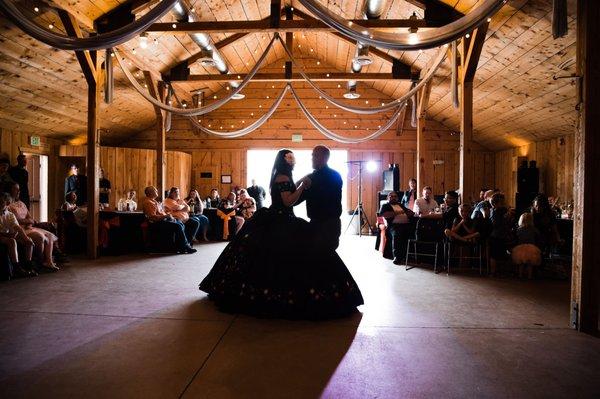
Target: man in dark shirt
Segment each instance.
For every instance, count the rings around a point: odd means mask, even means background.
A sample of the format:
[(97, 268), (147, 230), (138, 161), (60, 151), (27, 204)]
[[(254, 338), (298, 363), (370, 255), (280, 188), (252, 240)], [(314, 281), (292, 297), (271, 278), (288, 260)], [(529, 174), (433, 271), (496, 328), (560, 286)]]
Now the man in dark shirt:
[(109, 204), (109, 197), (111, 190), (111, 184), (109, 180), (105, 178), (104, 173), (104, 171), (101, 167), (100, 171), (99, 188), (99, 202), (104, 205), (108, 206)]
[(10, 168), (8, 172), (11, 177), (15, 182), (19, 184), (20, 192), (19, 199), (27, 206), (28, 210), (30, 206), (30, 198), (28, 186), (28, 171), (26, 170), (27, 160), (26, 156), (23, 154), (19, 154), (17, 157), (17, 165)]
[(393, 191), (388, 194), (388, 202), (382, 205), (378, 213), (386, 219), (387, 224), (387, 228), (392, 239), (392, 250), (394, 258), (393, 263), (397, 265), (402, 264), (406, 254), (408, 239), (414, 236), (414, 225), (412, 220), (414, 213), (403, 204), (399, 199), (398, 193)]
[(256, 183), (255, 179), (252, 179), (251, 183), (253, 184), (249, 187), (247, 189), (248, 194), (255, 200), (256, 204), (256, 210), (260, 209), (264, 207), (264, 201), (266, 197), (266, 193), (264, 188), (260, 186), (256, 185)]
[(339, 239), (341, 232), (341, 222), (340, 218), (342, 211), (341, 196), (342, 198), (342, 179), (339, 173), (331, 168), (327, 165), (330, 155), (330, 151), (327, 147), (319, 145), (314, 148), (312, 154), (312, 161), (314, 172), (308, 176), (311, 182), (310, 188), (306, 189), (302, 194), (297, 203), (298, 204), (306, 200), (307, 213), (314, 233), (315, 249), (324, 251), (335, 250), (339, 245)]
[(70, 174), (65, 180), (65, 195), (73, 190), (76, 194), (77, 198), (77, 205), (80, 206), (87, 202), (87, 176), (78, 174), (79, 169), (78, 169), (77, 165), (73, 164), (70, 167)]

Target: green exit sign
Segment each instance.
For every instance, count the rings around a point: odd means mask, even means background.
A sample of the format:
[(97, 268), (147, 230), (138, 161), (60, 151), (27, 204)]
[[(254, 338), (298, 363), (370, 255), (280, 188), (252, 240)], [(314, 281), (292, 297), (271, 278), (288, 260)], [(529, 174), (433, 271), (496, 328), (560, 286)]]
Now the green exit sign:
[(40, 146), (41, 144), (41, 140), (39, 136), (30, 136), (30, 145), (33, 146)]

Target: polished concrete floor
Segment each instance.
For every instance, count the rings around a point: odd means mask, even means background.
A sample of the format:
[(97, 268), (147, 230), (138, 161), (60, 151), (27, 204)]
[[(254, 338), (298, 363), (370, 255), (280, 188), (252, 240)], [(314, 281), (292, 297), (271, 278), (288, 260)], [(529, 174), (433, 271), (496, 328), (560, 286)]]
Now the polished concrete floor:
[(408, 271), (383, 259), (373, 249), (373, 237), (345, 237), (339, 251), (362, 289), (366, 304), (360, 308), (361, 313), (346, 319), (322, 322), (269, 320), (219, 313), (196, 287), (225, 245), (219, 243), (201, 245), (197, 254), (159, 257), (136, 256), (106, 257), (94, 262), (75, 260), (58, 273), (0, 283), (0, 397), (165, 398), (473, 398), (600, 397), (600, 340), (568, 329), (569, 291), (568, 282), (493, 279), (472, 274), (434, 275), (430, 270), (417, 268)]

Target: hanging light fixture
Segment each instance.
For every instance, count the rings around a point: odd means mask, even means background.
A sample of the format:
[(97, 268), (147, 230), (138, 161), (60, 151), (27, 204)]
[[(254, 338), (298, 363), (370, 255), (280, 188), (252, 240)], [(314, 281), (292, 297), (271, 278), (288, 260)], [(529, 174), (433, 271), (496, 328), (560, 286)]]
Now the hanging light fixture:
[(142, 49), (146, 49), (148, 46), (148, 34), (145, 32), (140, 35), (140, 46)]
[[(245, 94), (239, 92), (235, 94), (232, 97), (233, 100), (240, 100), (245, 98)], [(236, 88), (239, 86), (239, 82), (235, 81), (232, 81), (229, 83), (231, 87)]]
[(216, 66), (216, 62), (213, 57), (213, 53), (211, 50), (207, 50), (203, 49), (202, 51), (201, 49), (201, 56), (198, 61), (199, 61), (202, 66), (206, 68), (209, 67), (214, 67)]
[(355, 56), (353, 59), (353, 63), (362, 66), (360, 67), (370, 65), (373, 61), (371, 57), (369, 55), (369, 50), (368, 46), (359, 43), (356, 48)]
[(361, 95), (360, 94), (356, 92), (356, 84), (355, 82), (353, 86), (350, 81), (348, 84), (348, 90), (347, 92), (343, 94), (343, 97), (347, 99), (356, 99), (360, 98)]

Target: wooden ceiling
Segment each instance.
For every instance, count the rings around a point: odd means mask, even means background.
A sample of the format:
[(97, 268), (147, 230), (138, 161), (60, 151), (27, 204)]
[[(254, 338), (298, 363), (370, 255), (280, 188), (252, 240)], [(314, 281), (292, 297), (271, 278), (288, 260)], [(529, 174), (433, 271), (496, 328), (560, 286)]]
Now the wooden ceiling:
[[(474, 83), (474, 140), (494, 151), (574, 132), (576, 94), (574, 79), (564, 78), (554, 80), (553, 75), (566, 76), (575, 74), (571, 66), (562, 71), (560, 67), (575, 56), (575, 1), (569, 1), (569, 32), (567, 36), (554, 40), (551, 33), (552, 0), (511, 0), (503, 7), (490, 24)], [(79, 139), (84, 136), (86, 127), (86, 88), (85, 81), (73, 52), (56, 50), (31, 38), (2, 17), (0, 30), (0, 127), (44, 135)], [(155, 120), (152, 106), (130, 87), (120, 70), (116, 67), (115, 100), (111, 105), (102, 104), (100, 119), (103, 142), (114, 143), (152, 126)], [(156, 77), (200, 50), (187, 34), (151, 33), (149, 48), (141, 49), (137, 38), (120, 47), (131, 65), (141, 69), (150, 70)], [(294, 49), (303, 59), (312, 58), (316, 70), (318, 62), (332, 66), (339, 71), (349, 71), (356, 47), (332, 33), (295, 33)], [(226, 21), (257, 20), (270, 16), (270, 0), (192, 0), (196, 12), (202, 21)], [(248, 72), (260, 56), (270, 40), (267, 34), (248, 34), (243, 38), (220, 50), (232, 74)], [(459, 111), (452, 106), (449, 91), (450, 68), (447, 62), (437, 73), (430, 99), (429, 116), (454, 130), (459, 131)], [(84, 29), (92, 27), (92, 21), (123, 2), (119, 0), (51, 0), (54, 4), (73, 13)], [(358, 90), (370, 86), (391, 98), (398, 97), (408, 90), (410, 83), (407, 79), (358, 83)], [(181, 96), (189, 97), (191, 91), (203, 88), (208, 96), (221, 95), (228, 85), (214, 82), (185, 82), (173, 85)], [(423, 11), (407, 0), (387, 0), (387, 7), (383, 17), (390, 19), (407, 18), (414, 12), (423, 17)], [(417, 52), (386, 52), (418, 70), (425, 68), (436, 50)], [(360, 18), (364, 0), (336, 0), (327, 2), (331, 9), (347, 18)], [(363, 73), (376, 72), (391, 72), (391, 63), (373, 55), (374, 62), (363, 69)], [(468, 12), (479, 0), (443, 0), (449, 5), (464, 13)], [(285, 60), (284, 50), (277, 44), (264, 65), (283, 64)], [(58, 18), (49, 13), (41, 13), (36, 17), (40, 23), (54, 25), (56, 30), (62, 29)], [(191, 74), (218, 74), (214, 68), (206, 69), (196, 62), (191, 68)], [(214, 43), (218, 43), (232, 34), (211, 34)], [(32, 11), (35, 3), (28, 0), (20, 3)], [(295, 0), (292, 4), (296, 9), (304, 10)], [(164, 22), (174, 21), (169, 15), (163, 18)]]

